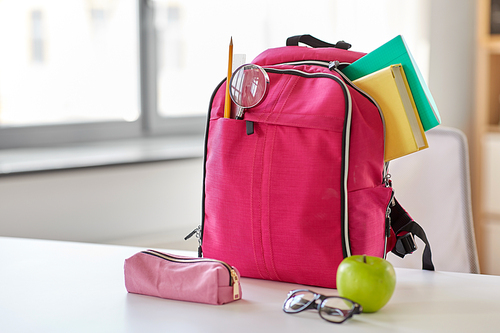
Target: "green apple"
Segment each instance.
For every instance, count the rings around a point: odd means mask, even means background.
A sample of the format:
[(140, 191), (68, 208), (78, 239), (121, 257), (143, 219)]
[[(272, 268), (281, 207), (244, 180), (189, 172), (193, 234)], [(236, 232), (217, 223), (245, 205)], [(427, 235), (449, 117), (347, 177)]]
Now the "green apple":
[(382, 308), (390, 299), (394, 291), (396, 283), (396, 277), (394, 269), (391, 263), (384, 259), (377, 257), (362, 255), (354, 255), (344, 259), (339, 265), (336, 279), (338, 292), (340, 296), (350, 299), (360, 304), (363, 308), (363, 312), (375, 312)]

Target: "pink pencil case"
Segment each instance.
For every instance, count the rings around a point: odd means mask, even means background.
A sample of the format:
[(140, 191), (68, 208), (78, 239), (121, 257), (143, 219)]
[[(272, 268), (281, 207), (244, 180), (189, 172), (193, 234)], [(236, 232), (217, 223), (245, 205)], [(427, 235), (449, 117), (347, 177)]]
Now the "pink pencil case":
[(222, 261), (206, 258), (186, 257), (149, 250), (140, 252), (125, 260), (125, 285), (128, 292), (170, 299), (218, 305), (241, 299), (240, 275), (237, 269)]

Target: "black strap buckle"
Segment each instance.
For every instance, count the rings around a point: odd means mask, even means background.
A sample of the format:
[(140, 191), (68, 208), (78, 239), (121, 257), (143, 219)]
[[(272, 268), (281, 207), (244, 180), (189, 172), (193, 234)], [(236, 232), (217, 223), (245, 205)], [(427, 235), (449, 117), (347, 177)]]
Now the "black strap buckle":
[(342, 40), (343, 41), (339, 41), (335, 44), (335, 48), (343, 49), (346, 50), (350, 49), (352, 45), (351, 44), (346, 42)]
[(393, 253), (402, 258), (404, 258), (405, 255), (413, 253), (417, 248), (413, 233), (409, 232), (401, 236), (398, 236), (396, 243), (392, 251)]

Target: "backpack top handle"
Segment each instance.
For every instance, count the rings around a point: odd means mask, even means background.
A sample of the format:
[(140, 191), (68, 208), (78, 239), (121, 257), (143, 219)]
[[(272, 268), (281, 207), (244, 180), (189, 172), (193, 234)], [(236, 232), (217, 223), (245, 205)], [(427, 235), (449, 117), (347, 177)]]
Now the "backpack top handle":
[(330, 47), (343, 49), (348, 50), (352, 45), (343, 41), (339, 41), (335, 44), (328, 43), (319, 39), (308, 34), (303, 35), (298, 35), (287, 38), (286, 45), (289, 46), (297, 46), (302, 43), (314, 48), (326, 48)]

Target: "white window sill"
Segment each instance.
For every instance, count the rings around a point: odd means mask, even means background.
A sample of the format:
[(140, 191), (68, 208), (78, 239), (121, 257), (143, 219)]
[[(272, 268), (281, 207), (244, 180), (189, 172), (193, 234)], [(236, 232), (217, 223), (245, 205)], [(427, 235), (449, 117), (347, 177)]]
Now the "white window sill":
[(184, 137), (155, 137), (99, 142), (86, 143), (55, 147), (12, 149), (0, 150), (0, 176), (35, 172), (61, 170), (102, 166), (117, 165), (160, 161), (203, 157), (204, 136), (186, 136)]

